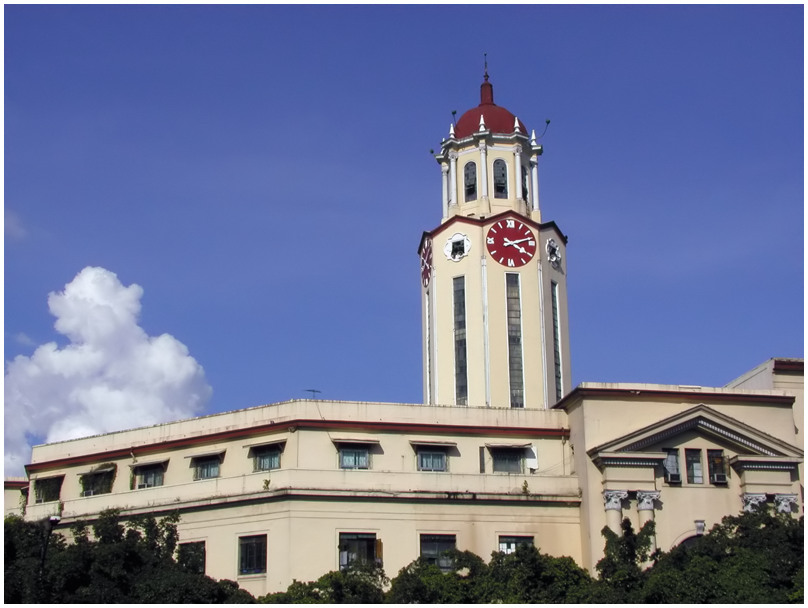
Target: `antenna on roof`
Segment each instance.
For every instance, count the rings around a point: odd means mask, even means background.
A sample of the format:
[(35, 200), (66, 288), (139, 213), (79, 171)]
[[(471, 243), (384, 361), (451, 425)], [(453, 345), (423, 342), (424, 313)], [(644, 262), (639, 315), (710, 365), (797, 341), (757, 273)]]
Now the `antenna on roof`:
[(484, 53), (484, 77), (485, 81), (488, 81), (489, 75), (488, 77), (487, 66), (487, 53)]
[(550, 119), (546, 119), (545, 123), (545, 127), (543, 132), (542, 133), (539, 137), (540, 138), (544, 136), (548, 129), (550, 123)]
[(311, 394), (311, 399), (317, 399), (316, 394), (319, 394), (323, 392), (317, 389), (304, 389), (305, 392), (310, 392)]

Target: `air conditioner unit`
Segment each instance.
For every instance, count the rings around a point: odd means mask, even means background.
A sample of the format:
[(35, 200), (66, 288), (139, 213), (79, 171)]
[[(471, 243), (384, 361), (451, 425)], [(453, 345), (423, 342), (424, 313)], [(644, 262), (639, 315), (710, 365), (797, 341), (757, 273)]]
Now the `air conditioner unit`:
[(83, 493), (83, 496), (87, 497), (88, 496), (93, 496), (95, 493), (95, 491), (91, 489), (87, 490), (86, 489)]
[(681, 475), (678, 473), (669, 473), (667, 476), (667, 483), (672, 484), (680, 484), (681, 482)]
[(716, 473), (711, 476), (711, 483), (716, 484), (726, 484), (727, 482), (727, 477), (725, 474), (721, 473)]
[(151, 484), (143, 483), (144, 484), (139, 484), (137, 485), (137, 489), (143, 489), (152, 487)]

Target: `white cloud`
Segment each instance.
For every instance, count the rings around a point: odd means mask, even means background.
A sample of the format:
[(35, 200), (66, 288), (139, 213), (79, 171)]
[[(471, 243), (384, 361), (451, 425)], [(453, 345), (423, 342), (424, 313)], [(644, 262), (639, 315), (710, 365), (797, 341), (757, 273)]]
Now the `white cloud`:
[(25, 238), (27, 234), (27, 232), (18, 215), (14, 212), (8, 209), (4, 209), (4, 234), (7, 239), (14, 240), (21, 240)]
[(30, 460), (30, 441), (35, 438), (51, 442), (163, 422), (197, 415), (213, 393), (204, 376), (204, 371), (185, 346), (171, 335), (148, 336), (138, 324), (143, 289), (137, 285), (123, 286), (115, 274), (102, 268), (86, 267), (61, 292), (48, 294), (49, 311), (56, 317), (55, 329), (71, 341), (61, 349), (53, 342), (39, 346), (31, 356), (18, 356), (7, 365), (5, 376), (5, 475), (21, 474), (23, 465)]

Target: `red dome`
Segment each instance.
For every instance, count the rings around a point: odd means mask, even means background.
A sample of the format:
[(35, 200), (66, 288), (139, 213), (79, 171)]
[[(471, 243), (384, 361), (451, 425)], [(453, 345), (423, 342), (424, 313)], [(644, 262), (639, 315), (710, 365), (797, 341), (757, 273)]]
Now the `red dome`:
[[(495, 133), (510, 134), (514, 132), (515, 116), (505, 108), (495, 105), (493, 101), (493, 86), (488, 81), (488, 74), (486, 73), (484, 82), (481, 86), (481, 101), (480, 105), (465, 112), (458, 121), (454, 129), (456, 139), (462, 139), (479, 131), (480, 116), (483, 116), (486, 130)], [(523, 123), (519, 121), (520, 132), (527, 135), (527, 130)]]

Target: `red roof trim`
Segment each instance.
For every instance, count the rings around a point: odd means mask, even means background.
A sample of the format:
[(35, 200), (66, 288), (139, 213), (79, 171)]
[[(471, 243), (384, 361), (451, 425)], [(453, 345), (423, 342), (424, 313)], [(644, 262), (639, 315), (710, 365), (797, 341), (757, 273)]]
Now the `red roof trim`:
[(25, 465), (28, 474), (41, 470), (69, 466), (102, 460), (109, 460), (131, 455), (144, 456), (168, 450), (235, 439), (241, 437), (250, 437), (272, 432), (311, 428), (346, 429), (368, 431), (387, 431), (438, 434), (547, 437), (569, 437), (569, 429), (549, 429), (517, 427), (488, 427), (453, 425), (346, 421), (333, 421), (298, 419), (279, 423), (274, 423), (174, 440), (133, 447), (123, 448)]
[(773, 371), (777, 373), (797, 373), (801, 374), (804, 373), (804, 360), (780, 359), (775, 358), (774, 360)]
[(29, 485), (29, 481), (25, 480), (4, 480), (4, 489), (21, 489), (26, 487)]
[(639, 399), (644, 399), (648, 397), (674, 397), (686, 401), (740, 401), (752, 403), (774, 403), (791, 406), (795, 399), (791, 396), (717, 393), (711, 392), (693, 392), (686, 390), (669, 390), (634, 388), (599, 388), (577, 387), (560, 401), (553, 405), (551, 409), (563, 409), (577, 397), (583, 398), (600, 397)]

